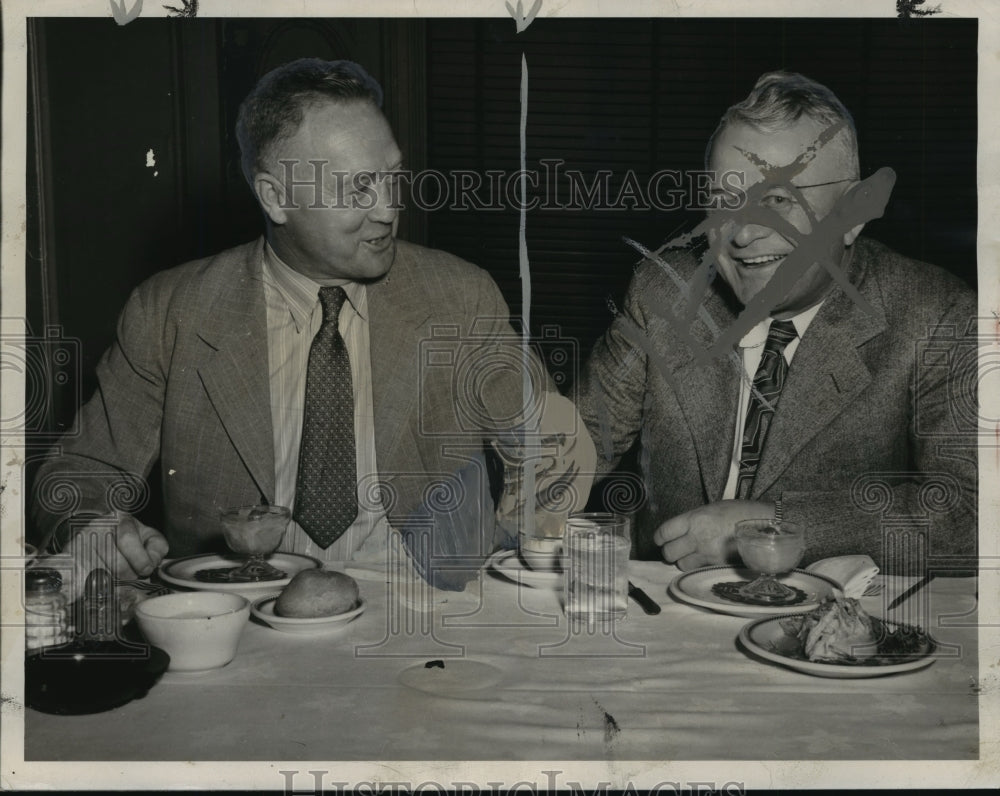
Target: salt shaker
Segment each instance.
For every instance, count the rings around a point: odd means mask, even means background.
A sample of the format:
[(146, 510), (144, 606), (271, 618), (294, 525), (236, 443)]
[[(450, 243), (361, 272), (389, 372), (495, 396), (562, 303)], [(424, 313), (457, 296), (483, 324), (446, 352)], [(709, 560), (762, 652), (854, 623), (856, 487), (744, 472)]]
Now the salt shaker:
[(62, 592), (62, 577), (58, 570), (47, 568), (28, 569), (25, 575), (26, 650), (30, 651), (70, 642), (68, 602), (66, 597)]

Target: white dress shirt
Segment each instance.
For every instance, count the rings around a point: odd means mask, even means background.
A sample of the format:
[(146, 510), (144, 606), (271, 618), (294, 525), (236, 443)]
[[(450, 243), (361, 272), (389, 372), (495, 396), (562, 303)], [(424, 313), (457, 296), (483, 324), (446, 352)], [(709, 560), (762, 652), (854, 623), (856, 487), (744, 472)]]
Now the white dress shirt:
[[(739, 342), (745, 378), (741, 378), (737, 407), (737, 415), (729, 473), (722, 499), (733, 499), (736, 495), (744, 429), (751, 391), (750, 387), (760, 362), (772, 319), (768, 317), (752, 328)], [(789, 319), (796, 329), (797, 337), (786, 345), (784, 352), (785, 361), (790, 366), (795, 353), (804, 334), (822, 305), (822, 301)]]
[[(319, 300), (320, 284), (292, 269), (267, 244), (263, 259), (263, 277), (267, 315), (270, 395), (275, 457), (275, 503), (294, 509), (294, 503), (309, 354), (312, 341), (322, 323), (322, 310)], [(310, 555), (325, 562), (368, 559), (384, 561), (390, 529), (381, 505), (372, 505), (362, 493), (377, 473), (373, 409), (367, 288), (358, 282), (340, 282), (347, 296), (339, 316), (339, 330), (344, 340), (350, 362), (355, 403), (355, 431), (359, 513), (354, 523), (327, 549), (320, 548), (296, 522), (291, 522), (280, 550)]]

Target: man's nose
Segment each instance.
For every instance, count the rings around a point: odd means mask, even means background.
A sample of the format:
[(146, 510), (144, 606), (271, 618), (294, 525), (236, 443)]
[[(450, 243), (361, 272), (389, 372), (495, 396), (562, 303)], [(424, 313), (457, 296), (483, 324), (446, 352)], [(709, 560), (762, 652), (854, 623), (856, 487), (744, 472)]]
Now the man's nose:
[(744, 223), (737, 226), (735, 233), (732, 238), (733, 243), (741, 248), (749, 245), (755, 241), (767, 237), (771, 231), (769, 228), (757, 224), (749, 223)]
[(373, 186), (376, 194), (374, 204), (368, 215), (372, 221), (389, 224), (393, 223), (398, 215), (400, 203), (400, 198), (398, 194), (398, 190), (389, 179), (383, 179)]

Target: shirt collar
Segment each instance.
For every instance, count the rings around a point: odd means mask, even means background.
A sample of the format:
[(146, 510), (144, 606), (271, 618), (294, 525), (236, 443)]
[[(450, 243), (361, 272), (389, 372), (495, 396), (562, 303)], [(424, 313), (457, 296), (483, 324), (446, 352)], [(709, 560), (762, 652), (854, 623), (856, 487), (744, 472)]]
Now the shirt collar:
[[(739, 348), (752, 348), (760, 346), (765, 343), (770, 326), (773, 319), (769, 317), (756, 324), (740, 341)], [(820, 302), (789, 318), (796, 330), (798, 338), (802, 339), (807, 329), (815, 317), (824, 302)]]
[[(309, 319), (319, 299), (319, 290), (322, 285), (289, 267), (274, 251), (270, 244), (266, 243), (264, 248), (263, 265), (263, 275), (265, 280), (275, 287), (287, 306), (298, 331), (308, 327)], [(345, 281), (339, 285), (344, 289), (348, 301), (354, 310), (363, 320), (367, 320), (367, 292), (364, 285), (357, 282)]]

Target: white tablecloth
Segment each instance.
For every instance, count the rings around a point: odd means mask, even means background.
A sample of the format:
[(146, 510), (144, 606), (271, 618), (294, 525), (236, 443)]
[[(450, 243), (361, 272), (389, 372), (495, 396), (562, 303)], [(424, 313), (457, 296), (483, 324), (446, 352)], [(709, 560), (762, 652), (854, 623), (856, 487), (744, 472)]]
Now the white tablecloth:
[[(410, 609), (380, 576), (359, 580), (368, 608), (340, 637), (286, 635), (250, 621), (235, 660), (225, 668), (197, 676), (167, 673), (146, 697), (103, 715), (61, 717), (26, 711), (24, 760), (845, 760), (976, 759), (979, 742), (974, 579), (939, 579), (913, 600), (933, 617), (928, 629), (943, 648), (933, 666), (916, 672), (870, 679), (840, 680), (814, 677), (751, 658), (737, 646), (736, 635), (748, 620), (704, 611), (672, 600), (665, 588), (678, 571), (657, 562), (632, 562), (632, 579), (664, 607), (661, 615), (647, 616), (630, 600), (628, 619), (612, 634), (570, 635), (555, 591), (528, 588), (484, 573), (479, 584), (427, 612)], [(862, 601), (874, 614), (913, 580), (884, 577), (885, 594)]]

